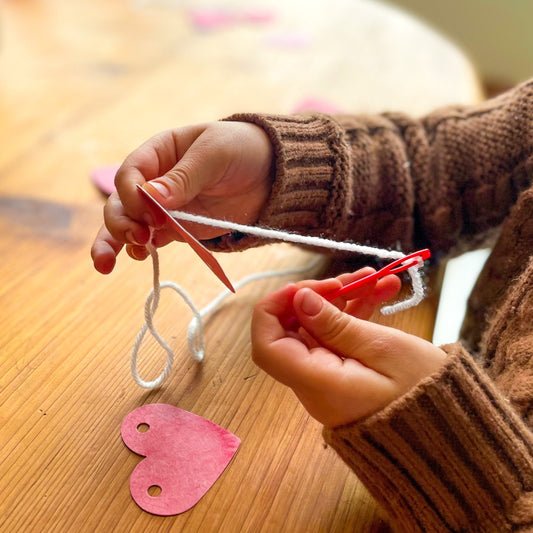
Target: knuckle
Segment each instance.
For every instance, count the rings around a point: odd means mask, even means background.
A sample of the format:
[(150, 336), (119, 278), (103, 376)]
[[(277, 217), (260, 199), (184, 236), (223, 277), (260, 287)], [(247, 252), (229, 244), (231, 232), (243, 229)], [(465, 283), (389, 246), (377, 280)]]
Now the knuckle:
[(349, 334), (350, 324), (350, 318), (346, 315), (341, 314), (343, 313), (336, 313), (329, 317), (322, 326), (322, 337), (327, 341), (334, 341), (337, 339), (346, 337), (347, 334)]
[(130, 228), (130, 219), (118, 212), (116, 206), (109, 202), (104, 207), (103, 212), (104, 224), (107, 230), (112, 237), (125, 243), (125, 231)]
[(391, 348), (392, 348), (390, 340), (382, 336), (378, 336), (373, 338), (366, 340), (366, 348), (368, 352), (377, 355), (388, 356), (391, 352)]
[(122, 185), (122, 184), (127, 182), (127, 171), (126, 173), (124, 163), (117, 171), (115, 175), (114, 180), (115, 189), (118, 190)]
[(116, 215), (115, 210), (112, 204), (109, 202), (104, 205), (103, 212), (104, 224), (112, 235), (116, 230)]
[(223, 122), (215, 123), (208, 133), (199, 140), (198, 145), (212, 153), (216, 153), (217, 158), (222, 164), (226, 164), (233, 160), (237, 151), (241, 150), (245, 140), (242, 135), (235, 134), (235, 123)]
[(255, 307), (252, 314), (251, 327), (251, 336), (252, 346), (251, 357), (253, 362), (259, 366), (261, 366), (260, 362), (262, 361), (263, 355), (262, 351), (259, 347), (261, 343), (261, 335), (257, 332), (258, 326), (257, 324), (259, 319), (261, 303), (257, 303)]
[(257, 347), (253, 346), (252, 345), (252, 349), (251, 356), (252, 360), (257, 366), (261, 367), (262, 355), (260, 351)]
[(268, 351), (265, 347), (252, 346), (252, 350), (251, 357), (254, 364), (260, 368), (264, 370), (268, 369), (270, 359), (270, 355)]
[(374, 358), (384, 361), (390, 359), (395, 359), (398, 350), (397, 343), (389, 335), (377, 335), (373, 337), (367, 338), (362, 342), (362, 346), (367, 354), (368, 354)]
[(153, 136), (148, 143), (150, 150), (153, 150), (156, 154), (164, 151), (167, 143), (167, 140), (169, 133), (168, 129), (164, 131), (160, 132)]
[(184, 193), (190, 188), (193, 180), (194, 179), (192, 170), (185, 164), (183, 164), (178, 167), (172, 169), (165, 174), (165, 177), (169, 179), (172, 182), (174, 190), (176, 194), (180, 195)]
[(187, 166), (187, 165), (182, 163), (179, 167), (174, 168), (168, 171), (165, 175), (173, 181), (178, 182), (189, 182), (191, 178), (191, 170)]

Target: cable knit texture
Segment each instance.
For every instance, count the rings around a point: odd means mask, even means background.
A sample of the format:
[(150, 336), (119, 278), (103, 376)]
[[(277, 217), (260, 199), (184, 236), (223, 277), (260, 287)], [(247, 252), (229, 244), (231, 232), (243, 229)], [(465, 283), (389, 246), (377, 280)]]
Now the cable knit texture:
[[(444, 347), (449, 359), (440, 371), (379, 412), (362, 421), (324, 431), (325, 439), (354, 471), (388, 515), (393, 529), (400, 532), (459, 532), (492, 533), (533, 531), (533, 268), (533, 189), (529, 189), (533, 175), (533, 80), (501, 96), (474, 107), (447, 107), (418, 120), (394, 113), (372, 116), (297, 115), (292, 117), (250, 114), (230, 116), (229, 120), (251, 121), (264, 129), (273, 143), (276, 160), (272, 194), (257, 223), (265, 226), (408, 251), (426, 245), (440, 259), (460, 242), (474, 240), (481, 234), (502, 224), (500, 236), (471, 296), (463, 332), (465, 344), (476, 351), (469, 354), (461, 343)], [(207, 243), (217, 250), (235, 250), (262, 244), (252, 237), (232, 234)]]
[(468, 347), (473, 350), (478, 351), (480, 347), (481, 336), (488, 326), (488, 320), (499, 306), (509, 287), (509, 282), (516, 279), (521, 273), (533, 250), (533, 190), (528, 190), (522, 195), (508, 218), (502, 226), (500, 235), (489, 258), (486, 262), (469, 299), (466, 317), (462, 328), (461, 335)]

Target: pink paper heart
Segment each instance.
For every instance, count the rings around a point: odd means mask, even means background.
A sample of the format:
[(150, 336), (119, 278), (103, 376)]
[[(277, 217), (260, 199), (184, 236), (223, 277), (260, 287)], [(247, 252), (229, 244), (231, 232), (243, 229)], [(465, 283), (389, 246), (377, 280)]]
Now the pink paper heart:
[(133, 500), (144, 510), (155, 515), (168, 516), (178, 514), (188, 510), (196, 504), (215, 482), (224, 470), (240, 445), (240, 439), (225, 429), (201, 417), (168, 404), (150, 404), (140, 407), (128, 414), (122, 423), (121, 432), (123, 441), (130, 450), (145, 457), (133, 471), (130, 477), (130, 490)]

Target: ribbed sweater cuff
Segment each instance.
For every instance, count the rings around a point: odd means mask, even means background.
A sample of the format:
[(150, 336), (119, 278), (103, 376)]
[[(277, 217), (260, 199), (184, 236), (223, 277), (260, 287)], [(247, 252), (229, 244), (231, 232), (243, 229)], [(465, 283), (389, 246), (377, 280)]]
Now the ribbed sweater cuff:
[[(346, 178), (349, 164), (348, 148), (343, 139), (343, 129), (327, 115), (304, 115), (282, 116), (255, 114), (236, 114), (224, 120), (255, 123), (264, 130), (272, 143), (275, 160), (273, 185), (271, 194), (255, 225), (293, 232), (330, 238), (339, 232), (344, 233), (347, 225), (349, 201), (347, 202), (349, 182)], [(235, 233), (206, 242), (211, 248), (222, 251), (242, 249), (266, 243), (254, 237)]]
[(426, 379), (417, 387), (382, 411), (361, 422), (333, 429), (324, 429), (324, 438), (353, 470), (374, 497), (387, 510), (396, 531), (425, 532), (461, 531), (493, 533), (515, 530), (528, 531), (533, 528), (533, 440), (530, 432), (463, 348), (459, 344), (443, 347), (449, 354), (448, 362), (438, 374)]

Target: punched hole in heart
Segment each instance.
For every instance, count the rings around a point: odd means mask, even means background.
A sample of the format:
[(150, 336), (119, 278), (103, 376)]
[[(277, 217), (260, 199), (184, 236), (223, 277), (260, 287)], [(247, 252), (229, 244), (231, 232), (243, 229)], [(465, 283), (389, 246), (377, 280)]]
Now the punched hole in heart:
[(147, 432), (150, 428), (150, 425), (146, 423), (141, 423), (137, 425), (137, 428), (136, 428), (139, 433), (143, 433)]
[(158, 485), (151, 485), (147, 490), (148, 494), (152, 497), (159, 497), (162, 491), (161, 487)]

